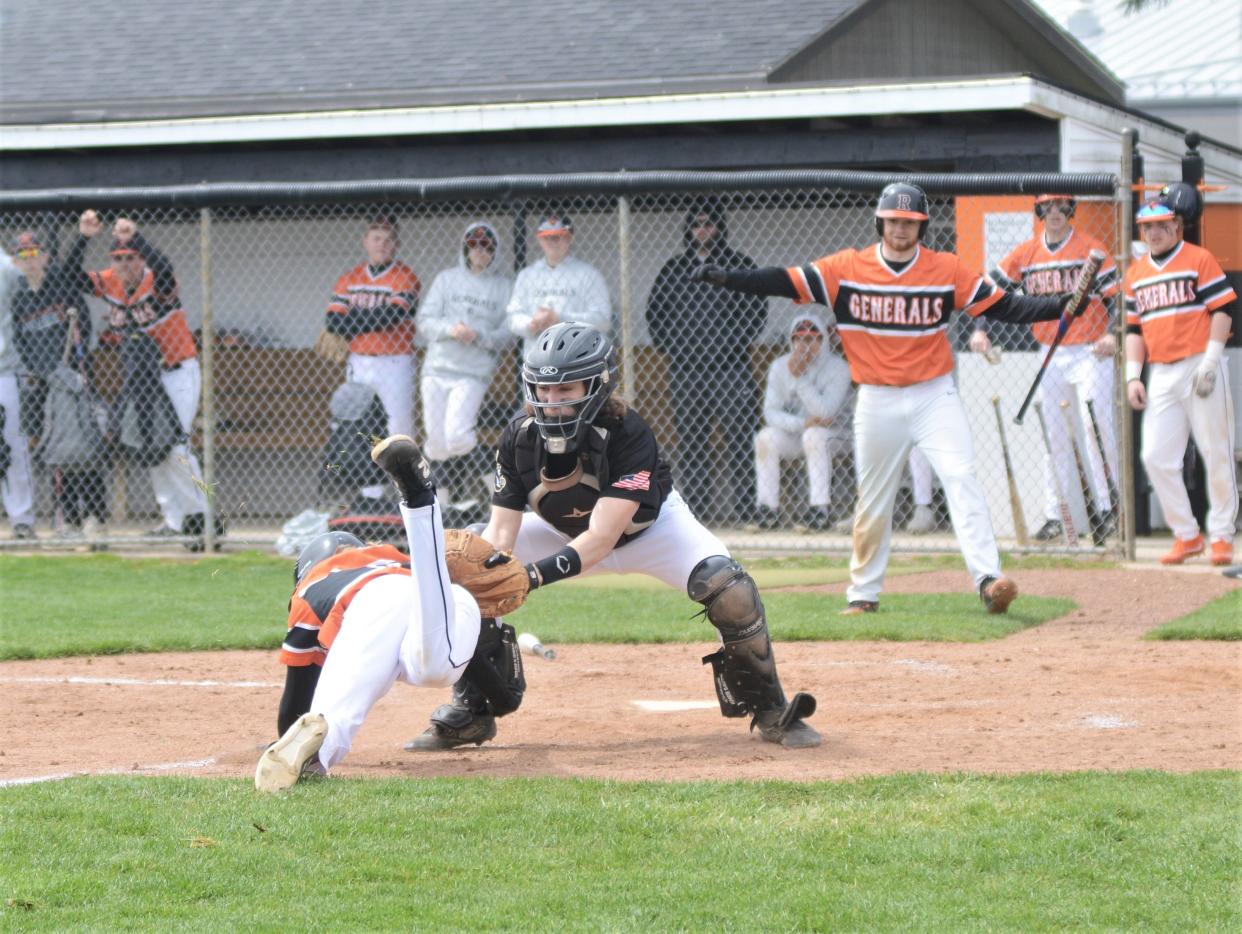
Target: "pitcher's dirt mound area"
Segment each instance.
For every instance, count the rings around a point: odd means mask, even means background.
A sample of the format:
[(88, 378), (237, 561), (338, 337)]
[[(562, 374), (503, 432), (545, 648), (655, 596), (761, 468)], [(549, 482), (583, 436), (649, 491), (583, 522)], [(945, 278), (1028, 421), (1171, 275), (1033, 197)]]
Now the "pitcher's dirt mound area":
[[(1176, 771), (1242, 767), (1242, 643), (1142, 641), (1142, 635), (1239, 585), (1219, 576), (1149, 569), (1022, 572), (1018, 581), (1024, 593), (1071, 597), (1080, 609), (1037, 628), (989, 643), (777, 643), (785, 691), (810, 690), (820, 701), (813, 722), (825, 739), (818, 749), (785, 750), (747, 733), (747, 721), (721, 718), (702, 658), (713, 644), (658, 646), (559, 646), (557, 660), (527, 659), (528, 694), (521, 711), (500, 721), (498, 739), (481, 747), (441, 753), (405, 753), (402, 744), (425, 728), (428, 715), (447, 693), (398, 685), (375, 707), (338, 774), (344, 777), (390, 775), (582, 776), (636, 780), (767, 779), (816, 780), (911, 771), (1021, 772), (1148, 768)], [(70, 774), (114, 772), (250, 776), (262, 746), (273, 738), (283, 675), (272, 651), (135, 655), (0, 664), (6, 712), (0, 746), (0, 784)], [(890, 592), (960, 592), (962, 572), (935, 572), (889, 579)], [(825, 587), (824, 630), (833, 626), (842, 585)]]

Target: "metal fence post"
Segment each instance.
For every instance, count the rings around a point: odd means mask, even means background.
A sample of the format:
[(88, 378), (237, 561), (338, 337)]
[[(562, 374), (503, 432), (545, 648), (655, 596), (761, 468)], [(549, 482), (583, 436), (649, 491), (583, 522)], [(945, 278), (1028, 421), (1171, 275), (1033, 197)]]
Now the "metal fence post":
[[(1133, 418), (1128, 403), (1128, 388), (1124, 373), (1125, 349), (1124, 287), (1117, 297), (1117, 311), (1114, 327), (1120, 349), (1120, 375), (1114, 381), (1119, 390), (1119, 416), (1117, 420), (1120, 435), (1121, 513), (1121, 533), (1123, 554), (1126, 559), (1133, 561), (1136, 556), (1136, 503)], [(1130, 262), (1133, 231), (1133, 192), (1131, 186), (1134, 168), (1133, 157), (1137, 134), (1131, 128), (1122, 131), (1121, 166), (1117, 191), (1119, 246), (1118, 278), (1123, 282)]]
[(617, 198), (618, 216), (620, 304), (622, 388), (621, 397), (627, 403), (632, 404), (634, 396), (634, 345), (632, 303), (630, 281), (631, 253), (631, 216), (628, 196), (622, 195)]
[(210, 554), (216, 548), (215, 455), (214, 433), (215, 423), (214, 388), (214, 326), (211, 284), (211, 209), (203, 206), (200, 210), (200, 242), (202, 305), (201, 344), (203, 479), (207, 504), (204, 516), (204, 550)]

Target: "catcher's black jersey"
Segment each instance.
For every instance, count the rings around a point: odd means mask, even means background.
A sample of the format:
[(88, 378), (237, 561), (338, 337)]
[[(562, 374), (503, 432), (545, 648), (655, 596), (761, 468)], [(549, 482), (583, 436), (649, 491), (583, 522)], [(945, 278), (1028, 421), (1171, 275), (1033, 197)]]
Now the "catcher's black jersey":
[(673, 486), (670, 466), (661, 457), (652, 430), (637, 413), (629, 409), (620, 420), (599, 417), (576, 454), (557, 456), (548, 455), (532, 416), (519, 416), (507, 425), (498, 444), (493, 504), (520, 511), (527, 506), (564, 534), (574, 537), (586, 530), (596, 501), (605, 496), (639, 502), (639, 508), (618, 544), (625, 544), (653, 523)]

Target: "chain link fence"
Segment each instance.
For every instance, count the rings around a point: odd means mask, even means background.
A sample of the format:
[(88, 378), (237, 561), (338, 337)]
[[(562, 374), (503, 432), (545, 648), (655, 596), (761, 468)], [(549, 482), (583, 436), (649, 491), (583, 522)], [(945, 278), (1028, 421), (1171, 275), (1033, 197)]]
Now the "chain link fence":
[[(838, 250), (875, 244), (874, 197), (889, 178), (861, 172), (639, 173), (639, 174), (316, 185), (10, 193), (0, 200), (0, 230), (28, 280), (36, 260), (61, 278), (63, 295), (15, 304), (15, 342), (44, 348), (22, 356), (18, 375), (33, 485), (38, 543), (83, 548), (137, 544), (269, 546), (288, 522), (392, 515), (391, 494), (364, 457), (372, 437), (399, 430), (419, 438), (435, 462), (450, 524), (484, 516), (492, 445), (521, 404), (516, 367), (522, 340), (550, 313), (607, 325), (621, 350), (623, 395), (650, 422), (681, 491), (701, 519), (739, 547), (848, 550), (855, 489), (850, 409), (853, 393), (828, 309), (713, 290), (687, 278), (697, 264), (795, 266)], [(1118, 395), (1108, 340), (1062, 346), (1032, 414), (1020, 427), (1012, 420), (1044, 356), (1031, 328), (996, 324), (977, 337), (972, 319), (956, 314), (948, 332), (994, 527), (1005, 547), (1085, 551), (1118, 548), (1118, 490), (1127, 467), (1117, 450)], [(1064, 291), (1080, 243), (1091, 237), (1121, 259), (1112, 176), (1046, 175), (912, 176), (933, 199), (924, 244), (959, 253), (973, 270), (1006, 270), (1006, 278), (1033, 291)], [(934, 470), (914, 453), (894, 513), (898, 549), (952, 548), (953, 529)], [(132, 437), (151, 417), (133, 398), (142, 332), (154, 336), (161, 384), (188, 430), (188, 442), (145, 451)], [(75, 461), (54, 449), (69, 403), (46, 388), (76, 372), (78, 416), (97, 425), (97, 455)], [(809, 314), (825, 319), (817, 366), (828, 374), (793, 391), (773, 371), (789, 371), (794, 325)], [(1021, 245), (1042, 232), (1033, 197), (1042, 192), (1075, 195), (1071, 241), (1046, 256)], [(125, 263), (141, 266), (150, 279), (125, 288)], [(23, 232), (38, 246), (21, 254)]]

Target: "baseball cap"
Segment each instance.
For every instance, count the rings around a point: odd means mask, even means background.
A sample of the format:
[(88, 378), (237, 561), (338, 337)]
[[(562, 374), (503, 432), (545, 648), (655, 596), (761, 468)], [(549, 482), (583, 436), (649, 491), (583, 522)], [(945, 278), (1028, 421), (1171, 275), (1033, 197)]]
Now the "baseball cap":
[(549, 213), (538, 227), (536, 232), (537, 236), (559, 235), (573, 232), (573, 222), (569, 217), (556, 213)]
[(32, 231), (22, 231), (13, 238), (11, 251), (13, 255), (19, 255), (24, 252), (35, 251), (43, 251), (44, 247), (36, 234)]
[(1044, 204), (1059, 201), (1075, 201), (1074, 196), (1066, 194), (1045, 193), (1037, 196), (1035, 200), (1035, 204)]
[(138, 251), (132, 241), (123, 241), (119, 239), (114, 239), (109, 249), (109, 254), (113, 256), (127, 255), (131, 254), (138, 255)]
[(1135, 222), (1139, 224), (1170, 220), (1174, 219), (1178, 216), (1171, 206), (1159, 200), (1153, 200), (1144, 205), (1137, 213)]

